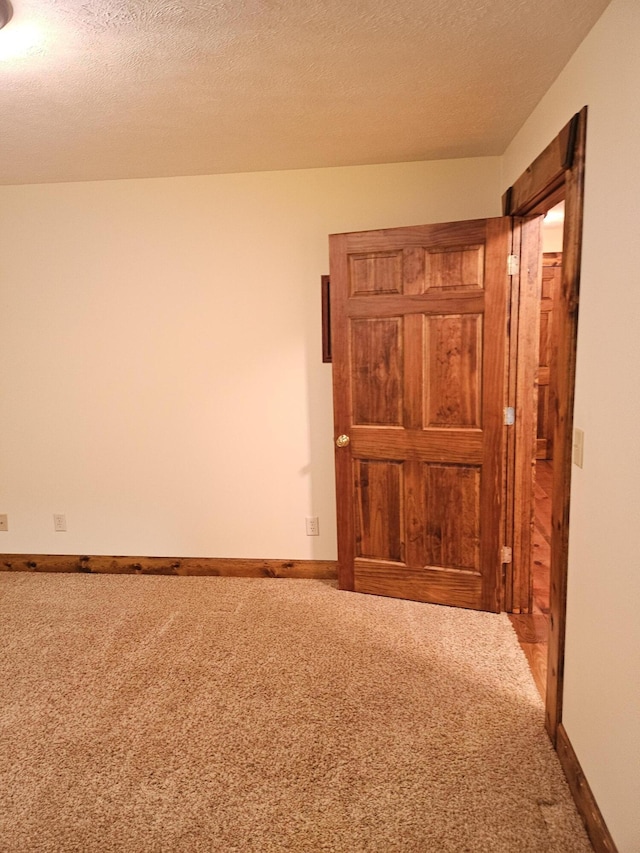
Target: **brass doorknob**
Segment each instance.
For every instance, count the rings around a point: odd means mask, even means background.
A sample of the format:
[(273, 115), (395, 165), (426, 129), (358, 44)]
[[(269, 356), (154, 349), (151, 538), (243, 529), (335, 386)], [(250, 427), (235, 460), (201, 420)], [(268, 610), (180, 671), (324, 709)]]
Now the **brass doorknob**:
[(336, 440), (336, 444), (338, 448), (342, 448), (348, 446), (350, 442), (350, 439), (348, 435), (342, 434)]

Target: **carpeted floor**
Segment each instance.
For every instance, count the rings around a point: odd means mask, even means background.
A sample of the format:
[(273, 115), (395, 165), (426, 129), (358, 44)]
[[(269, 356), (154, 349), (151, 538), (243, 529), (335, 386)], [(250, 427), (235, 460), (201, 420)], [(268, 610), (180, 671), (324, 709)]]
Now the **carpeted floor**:
[(583, 853), (591, 850), (543, 727), (543, 708), (507, 617), (339, 592), (330, 583), (315, 581), (0, 573), (0, 852), (103, 853), (292, 851), (346, 853), (544, 852)]

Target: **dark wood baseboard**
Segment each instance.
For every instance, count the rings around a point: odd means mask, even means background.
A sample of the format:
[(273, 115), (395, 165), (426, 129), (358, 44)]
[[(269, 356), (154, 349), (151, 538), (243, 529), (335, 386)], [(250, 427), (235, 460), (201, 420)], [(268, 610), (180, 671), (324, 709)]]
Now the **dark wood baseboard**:
[(337, 576), (337, 562), (329, 560), (285, 560), (218, 558), (182, 558), (160, 557), (42, 555), (3, 554), (0, 558), (0, 571), (29, 572), (116, 574), (234, 577), (322, 579), (335, 580)]
[(558, 725), (556, 747), (560, 762), (579, 812), (583, 820), (592, 844), (596, 853), (618, 853), (617, 848), (611, 836), (563, 725), (562, 723)]

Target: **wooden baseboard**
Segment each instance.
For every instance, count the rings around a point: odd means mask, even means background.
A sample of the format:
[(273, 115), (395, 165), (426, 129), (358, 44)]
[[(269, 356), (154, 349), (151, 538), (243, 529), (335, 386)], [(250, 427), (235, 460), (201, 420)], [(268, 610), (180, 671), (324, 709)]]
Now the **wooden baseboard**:
[(560, 762), (568, 782), (570, 789), (579, 812), (583, 820), (592, 844), (596, 853), (618, 853), (617, 848), (610, 834), (605, 822), (563, 725), (559, 724), (557, 732), (557, 743), (556, 747)]
[(337, 576), (337, 562), (329, 560), (279, 560), (257, 559), (144, 557), (108, 556), (35, 555), (5, 554), (0, 556), (0, 571), (29, 572), (159, 575), (278, 578), (323, 579), (335, 580)]

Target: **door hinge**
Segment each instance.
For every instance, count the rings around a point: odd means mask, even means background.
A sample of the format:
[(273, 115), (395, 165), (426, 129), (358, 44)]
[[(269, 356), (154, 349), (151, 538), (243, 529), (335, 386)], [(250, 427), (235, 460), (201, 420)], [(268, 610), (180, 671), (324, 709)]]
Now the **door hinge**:
[(501, 564), (510, 564), (512, 561), (512, 548), (509, 546), (503, 546), (501, 550)]
[(504, 425), (510, 426), (514, 425), (515, 421), (515, 411), (514, 407), (504, 407)]
[(510, 254), (507, 259), (508, 275), (511, 276), (518, 275), (519, 271), (519, 259), (515, 254)]

